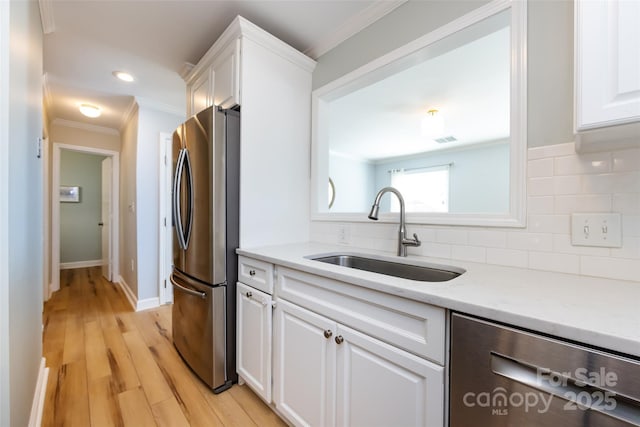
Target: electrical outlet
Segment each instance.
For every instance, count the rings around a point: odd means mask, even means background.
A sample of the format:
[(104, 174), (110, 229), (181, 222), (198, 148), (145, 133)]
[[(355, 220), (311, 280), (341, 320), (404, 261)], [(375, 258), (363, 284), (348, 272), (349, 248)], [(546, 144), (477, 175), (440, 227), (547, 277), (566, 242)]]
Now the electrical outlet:
[(338, 225), (338, 243), (345, 244), (351, 243), (350, 242), (350, 229), (348, 226), (344, 225), (340, 225), (339, 227)]
[(576, 213), (571, 215), (571, 228), (572, 244), (576, 246), (617, 247), (622, 247), (621, 215), (617, 213)]

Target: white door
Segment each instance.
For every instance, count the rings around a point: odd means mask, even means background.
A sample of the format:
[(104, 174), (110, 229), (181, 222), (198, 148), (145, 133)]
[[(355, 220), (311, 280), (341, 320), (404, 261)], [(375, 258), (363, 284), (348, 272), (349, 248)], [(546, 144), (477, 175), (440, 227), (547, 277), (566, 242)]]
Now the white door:
[(254, 391), (268, 403), (271, 403), (272, 375), (271, 357), (272, 353), (272, 299), (270, 295), (240, 283), (237, 283), (237, 372)]
[(335, 425), (335, 336), (336, 326), (335, 322), (282, 300), (276, 302), (274, 325), (274, 399), (276, 407), (293, 425), (330, 427)]
[(340, 342), (337, 346), (337, 426), (413, 426), (444, 427), (444, 368), (349, 328), (339, 324), (337, 334)]
[(101, 236), (102, 258), (102, 274), (107, 280), (112, 281), (112, 256), (111, 233), (111, 220), (112, 176), (112, 157), (107, 157), (102, 162), (102, 193), (101, 198), (102, 202), (101, 209)]
[(170, 283), (169, 277), (172, 271), (173, 257), (172, 200), (172, 182), (173, 178), (172, 163), (172, 135), (167, 133), (160, 133), (160, 157), (158, 181), (160, 183), (159, 200), (159, 248), (158, 276), (160, 280), (160, 287), (159, 291), (160, 299), (160, 304), (164, 304), (173, 302), (173, 288)]

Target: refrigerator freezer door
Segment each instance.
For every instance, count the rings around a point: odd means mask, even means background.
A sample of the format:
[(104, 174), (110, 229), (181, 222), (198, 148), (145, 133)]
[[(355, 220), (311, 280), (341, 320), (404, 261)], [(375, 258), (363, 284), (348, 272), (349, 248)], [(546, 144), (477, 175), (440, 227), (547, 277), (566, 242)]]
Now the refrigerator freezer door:
[(225, 306), (226, 286), (210, 287), (189, 279), (179, 273), (175, 272), (171, 276), (171, 280), (174, 290), (174, 301), (172, 309), (172, 323), (174, 344), (182, 357), (197, 375), (216, 392), (226, 389), (231, 383), (227, 381), (226, 370), (225, 335), (226, 326), (225, 321)]
[[(179, 242), (174, 245), (174, 264), (177, 269), (191, 277), (210, 284), (218, 284), (226, 282), (225, 265), (226, 228), (225, 207), (225, 133), (214, 129), (214, 125), (224, 128), (225, 115), (210, 107), (192, 117), (174, 133), (174, 155), (185, 160), (181, 162), (176, 161), (174, 180), (174, 197), (177, 204), (174, 220), (176, 232), (184, 231), (184, 235), (175, 237)], [(186, 249), (180, 247), (181, 242), (185, 243)], [(182, 219), (181, 224), (176, 224), (177, 219)]]

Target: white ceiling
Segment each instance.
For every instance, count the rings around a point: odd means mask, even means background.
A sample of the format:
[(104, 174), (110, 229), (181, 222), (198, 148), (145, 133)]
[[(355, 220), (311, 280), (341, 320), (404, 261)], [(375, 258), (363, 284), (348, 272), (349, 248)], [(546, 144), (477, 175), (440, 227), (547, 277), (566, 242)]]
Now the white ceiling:
[[(447, 38), (439, 42), (443, 46), (433, 45), (428, 48), (439, 53), (426, 60), (330, 102), (330, 149), (333, 153), (357, 159), (371, 161), (474, 144), (505, 140), (510, 135), (510, 36), (507, 13), (482, 22), (483, 26), (495, 25), (500, 28), (478, 38), (474, 28), (467, 29), (468, 35), (462, 33), (460, 38), (470, 38), (460, 46), (450, 49), (446, 47)], [(444, 132), (440, 137), (453, 135), (458, 141), (440, 143), (422, 134), (421, 123), (430, 108), (437, 108), (444, 121)]]
[[(45, 35), (44, 42), (45, 94), (50, 120), (67, 120), (119, 130), (135, 99), (161, 110), (184, 114), (186, 103), (185, 85), (180, 75), (185, 63), (196, 64), (236, 15), (241, 15), (297, 49), (315, 57), (407, 0), (260, 0), (209, 1), (125, 0), (112, 1), (94, 0), (40, 0)], [(104, 109), (101, 117), (89, 120), (80, 114), (76, 106), (83, 102), (95, 104)], [(136, 77), (135, 83), (125, 83), (113, 77), (112, 72), (118, 70), (127, 71)]]

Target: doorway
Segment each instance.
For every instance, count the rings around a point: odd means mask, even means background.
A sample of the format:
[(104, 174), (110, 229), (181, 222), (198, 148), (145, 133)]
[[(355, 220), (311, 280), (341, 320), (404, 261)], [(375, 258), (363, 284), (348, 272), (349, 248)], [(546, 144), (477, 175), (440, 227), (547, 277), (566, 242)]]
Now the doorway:
[[(56, 143), (53, 146), (51, 205), (51, 293), (60, 290), (61, 247), (61, 202), (67, 201), (71, 203), (82, 198), (82, 189), (75, 188), (71, 183), (61, 182), (61, 161), (63, 152), (88, 154), (101, 156), (105, 159), (100, 161), (101, 200), (98, 201), (100, 208), (100, 216), (95, 225), (100, 227), (100, 258), (91, 262), (102, 265), (103, 276), (111, 281), (118, 281), (119, 273), (118, 259), (119, 243), (119, 153), (115, 151)], [(79, 263), (73, 266), (84, 266)], [(65, 188), (60, 187), (65, 184)], [(79, 190), (79, 194), (75, 193)]]

